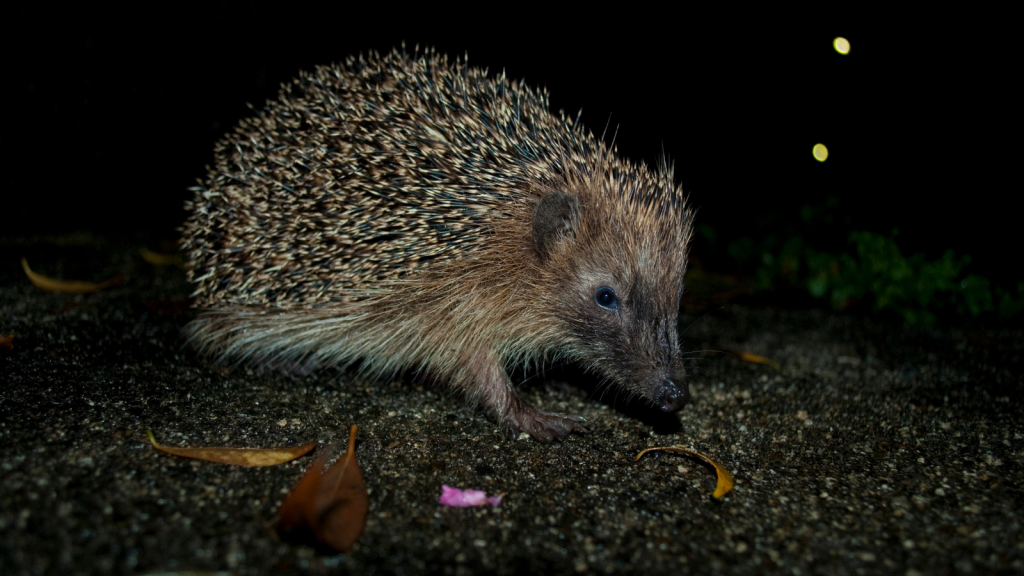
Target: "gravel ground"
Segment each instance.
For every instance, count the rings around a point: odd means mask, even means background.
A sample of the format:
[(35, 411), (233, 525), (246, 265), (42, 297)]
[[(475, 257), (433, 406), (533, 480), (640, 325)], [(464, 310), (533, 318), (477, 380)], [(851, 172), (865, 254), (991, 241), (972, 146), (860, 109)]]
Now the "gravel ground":
[[(694, 321), (683, 337), (694, 353), (691, 368), (692, 403), (678, 417), (661, 415), (611, 395), (595, 393), (570, 367), (531, 379), (521, 387), (536, 406), (585, 416), (590, 431), (554, 446), (502, 439), (493, 423), (434, 385), (413, 380), (372, 383), (335, 370), (298, 378), (215, 365), (183, 345), (179, 330), (190, 318), (183, 272), (143, 262), (135, 245), (84, 236), (0, 242), (0, 334), (14, 333), (13, 350), (0, 349), (0, 574), (149, 573), (192, 570), (260, 573), (718, 573), (867, 574), (1020, 573), (1024, 571), (1022, 377), (1022, 331), (950, 326), (915, 330), (873, 319), (809, 310), (727, 307)], [(146, 441), (147, 428), (168, 445), (270, 446), (345, 439), (352, 423), (360, 424), (358, 454), (371, 495), (367, 530), (350, 554), (323, 556), (308, 547), (281, 543), (271, 529), (276, 508), (312, 457), (283, 465), (252, 470), (187, 460), (156, 452)], [(93, 281), (124, 272), (125, 284), (96, 294), (73, 296), (44, 293), (29, 284), (17, 263), (24, 255), (40, 274)], [(644, 447), (677, 444), (701, 451), (733, 471), (737, 487), (721, 501), (711, 498), (715, 475), (692, 459), (666, 454), (632, 459)], [(450, 509), (437, 505), (441, 483), (506, 495), (498, 508)], [(776, 360), (782, 370), (745, 362), (716, 350), (744, 350)]]

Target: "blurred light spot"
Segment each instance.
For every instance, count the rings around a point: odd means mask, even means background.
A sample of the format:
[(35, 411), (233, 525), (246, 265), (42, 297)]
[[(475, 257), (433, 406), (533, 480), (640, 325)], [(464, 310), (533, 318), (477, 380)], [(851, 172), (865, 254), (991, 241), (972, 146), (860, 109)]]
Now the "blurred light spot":
[(819, 143), (814, 146), (812, 151), (814, 158), (820, 162), (824, 162), (828, 156), (828, 150), (826, 146)]
[(845, 55), (850, 52), (850, 42), (846, 39), (842, 37), (836, 37), (833, 43), (835, 50), (839, 53)]

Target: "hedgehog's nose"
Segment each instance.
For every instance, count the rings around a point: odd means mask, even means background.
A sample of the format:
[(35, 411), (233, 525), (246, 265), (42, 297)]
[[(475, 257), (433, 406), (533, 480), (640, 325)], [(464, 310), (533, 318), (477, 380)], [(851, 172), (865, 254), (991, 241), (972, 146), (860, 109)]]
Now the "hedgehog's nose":
[(666, 412), (676, 412), (682, 409), (688, 402), (690, 398), (689, 389), (688, 385), (685, 380), (678, 384), (669, 379), (665, 379), (662, 383), (655, 388), (653, 396), (659, 407)]

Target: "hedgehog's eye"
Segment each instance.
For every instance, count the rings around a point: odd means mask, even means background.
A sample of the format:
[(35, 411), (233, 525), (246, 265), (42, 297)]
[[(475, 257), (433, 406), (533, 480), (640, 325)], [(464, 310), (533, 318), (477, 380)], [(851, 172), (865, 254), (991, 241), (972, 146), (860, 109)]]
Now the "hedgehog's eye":
[(611, 288), (607, 286), (602, 286), (595, 292), (595, 300), (598, 305), (610, 310), (617, 310), (618, 306), (617, 297), (615, 291)]

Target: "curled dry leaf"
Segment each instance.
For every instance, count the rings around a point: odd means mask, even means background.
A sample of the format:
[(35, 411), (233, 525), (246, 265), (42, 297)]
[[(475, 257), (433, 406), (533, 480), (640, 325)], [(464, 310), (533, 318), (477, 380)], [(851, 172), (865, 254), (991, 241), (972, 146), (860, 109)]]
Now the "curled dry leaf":
[(683, 454), (695, 457), (709, 464), (715, 469), (717, 477), (717, 483), (715, 491), (713, 493), (714, 498), (720, 498), (727, 494), (734, 487), (734, 482), (730, 473), (722, 466), (710, 458), (700, 453), (681, 446), (670, 446), (668, 447), (654, 447), (643, 450), (635, 457), (634, 461), (637, 461), (645, 454), (652, 451), (665, 451)]
[(13, 350), (13, 344), (14, 334), (11, 334), (5, 337), (0, 336), (0, 348), (4, 348), (8, 350)]
[(767, 365), (778, 371), (781, 370), (780, 364), (766, 357), (743, 351), (736, 351), (734, 352), (742, 361)]
[(315, 440), (299, 446), (267, 449), (249, 448), (205, 447), (194, 448), (188, 447), (171, 447), (158, 444), (152, 432), (147, 429), (147, 434), (152, 444), (157, 450), (182, 457), (234, 465), (256, 467), (271, 466), (281, 464), (295, 459), (309, 452), (318, 444)]
[(139, 252), (140, 256), (148, 263), (161, 266), (172, 265), (180, 267), (184, 266), (182, 258), (180, 254), (165, 254), (152, 251), (146, 248), (141, 248)]
[(96, 283), (80, 281), (62, 281), (49, 278), (36, 273), (30, 269), (26, 258), (21, 258), (22, 267), (32, 284), (45, 291), (65, 293), (86, 293), (95, 292), (113, 286), (123, 283), (123, 276), (119, 275), (100, 283)]
[(283, 540), (297, 543), (319, 545), (331, 550), (345, 552), (351, 548), (364, 529), (368, 508), (368, 496), (365, 483), (355, 455), (355, 440), (358, 427), (354, 424), (351, 428), (347, 451), (335, 464), (324, 470), (333, 450), (329, 447), (317, 458), (285, 498), (278, 512), (277, 529)]

